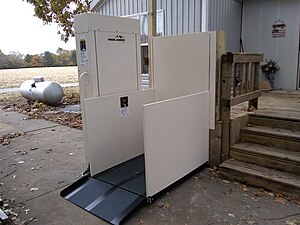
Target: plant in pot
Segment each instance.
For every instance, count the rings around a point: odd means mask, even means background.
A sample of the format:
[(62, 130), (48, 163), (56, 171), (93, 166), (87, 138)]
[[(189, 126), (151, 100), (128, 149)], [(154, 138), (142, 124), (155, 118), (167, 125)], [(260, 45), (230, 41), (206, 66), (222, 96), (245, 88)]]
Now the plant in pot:
[(277, 63), (277, 61), (270, 59), (271, 60), (266, 60), (265, 63), (260, 65), (260, 69), (264, 74), (269, 82), (272, 90), (274, 90), (274, 77), (276, 72), (280, 70), (280, 68)]

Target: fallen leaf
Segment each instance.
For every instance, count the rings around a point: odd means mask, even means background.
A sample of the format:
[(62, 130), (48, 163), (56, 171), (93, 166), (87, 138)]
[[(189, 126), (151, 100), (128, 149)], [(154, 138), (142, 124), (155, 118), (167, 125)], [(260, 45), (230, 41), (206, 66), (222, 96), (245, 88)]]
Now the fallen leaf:
[(25, 224), (29, 224), (31, 221), (36, 222), (38, 220), (35, 218), (31, 218), (26, 222), (25, 223)]
[(138, 224), (141, 225), (145, 224), (145, 221), (141, 219), (139, 219)]
[(243, 194), (244, 197), (250, 198), (250, 196), (246, 194)]
[(168, 203), (164, 203), (157, 206), (157, 207), (161, 208), (166, 209), (170, 208), (170, 204)]
[(243, 190), (245, 192), (249, 192), (249, 189), (246, 187), (244, 187)]
[(287, 200), (281, 197), (276, 197), (275, 202), (277, 202), (282, 204), (286, 204)]
[(232, 218), (235, 218), (235, 215), (230, 213), (228, 213), (228, 216)]
[(38, 188), (32, 188), (30, 189), (32, 193), (33, 192), (34, 192), (38, 190)]
[(263, 195), (263, 193), (259, 191), (255, 191), (254, 193), (255, 197), (262, 197)]
[(7, 216), (12, 215), (13, 216), (17, 216), (17, 213), (14, 212), (10, 209), (6, 209), (8, 210), (4, 210), (4, 212)]
[(288, 225), (298, 225), (296, 223), (289, 221), (285, 221), (285, 224)]
[(229, 184), (231, 182), (229, 181), (224, 179), (221, 181), (225, 184)]
[(41, 167), (42, 169), (42, 166), (38, 166), (34, 169), (39, 170)]
[(229, 195), (233, 193), (233, 189), (231, 188), (227, 191), (222, 192), (226, 195)]

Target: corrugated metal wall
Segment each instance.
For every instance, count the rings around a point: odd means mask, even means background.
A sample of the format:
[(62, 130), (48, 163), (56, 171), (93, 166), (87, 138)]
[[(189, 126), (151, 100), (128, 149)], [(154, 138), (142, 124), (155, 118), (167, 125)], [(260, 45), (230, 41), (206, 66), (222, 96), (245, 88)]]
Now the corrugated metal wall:
[(227, 51), (240, 51), (240, 38), (241, 24), (242, 2), (235, 0), (208, 0), (208, 31), (219, 30), (225, 30), (227, 33)]
[[(199, 32), (201, 31), (202, 11), (202, 0), (157, 0), (157, 9), (164, 9), (165, 25), (165, 35), (169, 35), (189, 33)], [(208, 31), (219, 30), (225, 30), (227, 33), (227, 51), (240, 51), (240, 35), (241, 21), (242, 3), (238, 0), (206, 0), (207, 7), (207, 27)], [(100, 8), (95, 10), (97, 12), (101, 14), (107, 15), (122, 16), (140, 13), (147, 12), (147, 8), (148, 0), (107, 0)]]
[[(169, 35), (189, 33), (200, 32), (201, 30), (201, 10), (202, 0), (157, 0), (157, 10), (163, 9), (165, 18), (165, 35)], [(147, 12), (148, 0), (109, 0), (104, 3), (100, 9), (94, 10), (98, 13), (106, 15), (122, 16), (140, 13)]]

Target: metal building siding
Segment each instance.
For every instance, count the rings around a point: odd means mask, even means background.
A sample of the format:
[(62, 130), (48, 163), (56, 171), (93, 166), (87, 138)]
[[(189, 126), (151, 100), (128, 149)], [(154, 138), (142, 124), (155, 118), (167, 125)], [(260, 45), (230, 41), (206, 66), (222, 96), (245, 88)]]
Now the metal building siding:
[(105, 1), (105, 2), (100, 8), (95, 10), (98, 13), (106, 15), (118, 16), (122, 16), (134, 14), (135, 14), (142, 11), (140, 10), (146, 9), (147, 4), (147, 0), (107, 0), (109, 1)]
[(179, 34), (199, 32), (201, 31), (201, 10), (202, 0), (162, 0), (162, 7), (165, 11), (165, 27), (166, 35), (170, 35)]
[[(157, 0), (157, 10), (163, 9), (165, 18), (165, 35), (169, 35), (189, 33), (200, 32), (201, 30), (201, 20), (202, 0)], [(107, 0), (101, 7), (95, 10), (98, 13), (106, 15), (121, 16), (130, 15), (140, 13), (147, 12), (148, 0)]]
[(219, 30), (225, 30), (227, 34), (227, 51), (240, 51), (240, 37), (241, 21), (242, 5), (241, 1), (233, 0), (208, 0), (208, 31)]

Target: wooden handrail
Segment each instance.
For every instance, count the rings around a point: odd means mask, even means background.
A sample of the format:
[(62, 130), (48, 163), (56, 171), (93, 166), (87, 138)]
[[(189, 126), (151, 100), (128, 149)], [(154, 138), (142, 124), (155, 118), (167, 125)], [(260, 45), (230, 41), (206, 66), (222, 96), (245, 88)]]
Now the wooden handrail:
[(230, 115), (231, 107), (237, 104), (248, 101), (248, 106), (256, 108), (258, 107), (258, 97), (262, 94), (259, 90), (259, 63), (263, 61), (263, 53), (228, 53), (223, 55), (222, 54), (221, 63), (222, 61), (221, 70), (221, 86), (220, 91), (221, 95), (220, 108), (220, 115), (222, 123), (222, 162), (229, 158), (230, 128)]

